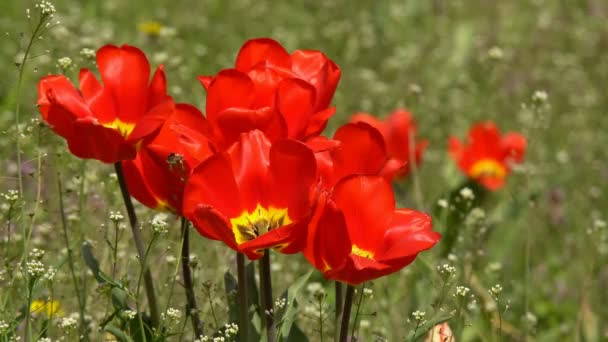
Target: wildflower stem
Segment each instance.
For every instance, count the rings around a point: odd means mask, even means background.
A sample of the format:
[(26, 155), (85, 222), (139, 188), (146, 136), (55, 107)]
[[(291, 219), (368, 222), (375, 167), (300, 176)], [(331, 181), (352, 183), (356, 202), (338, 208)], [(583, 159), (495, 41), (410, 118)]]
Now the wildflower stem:
[(349, 324), (351, 311), (355, 288), (351, 285), (347, 285), (345, 297), (343, 310), (341, 320), (340, 332), (339, 337), (339, 342), (346, 342), (347, 340)]
[(275, 342), (275, 336), (273, 314), (273, 307), (272, 286), (270, 264), (270, 254), (268, 250), (265, 250), (264, 255), (260, 261), (260, 285), (262, 305), (264, 311), (263, 315), (267, 331), (267, 342)]
[(237, 252), (237, 266), (238, 288), (239, 312), (239, 334), (241, 337), (239, 341), (248, 341), (248, 313), (249, 309), (247, 287), (247, 279), (245, 263), (245, 258), (244, 254)]
[(351, 334), (352, 339), (354, 339), (355, 334), (357, 331), (358, 325), (358, 321), (360, 314), (361, 309), (364, 296), (365, 284), (361, 287), (361, 292), (356, 306), (356, 310), (354, 320), (352, 327)]
[(139, 258), (141, 267), (144, 272), (144, 282), (151, 316), (152, 326), (157, 327), (159, 323), (159, 315), (152, 276), (150, 271), (146, 264), (145, 255), (145, 249), (137, 218), (124, 176), (121, 163), (118, 162), (114, 164), (122, 195), (128, 215), (132, 232)]
[(85, 306), (81, 294), (82, 293), (79, 288), (78, 278), (75, 271), (73, 253), (72, 249), (70, 245), (67, 227), (67, 222), (64, 208), (63, 195), (63, 188), (60, 174), (58, 172), (57, 177), (58, 191), (60, 215), (61, 219), (64, 243), (67, 250), (68, 263), (70, 270), (79, 307), (79, 330), (81, 335), (85, 337), (84, 339), (88, 341), (88, 336), (86, 326), (84, 319), (85, 313)]
[(191, 318), (193, 328), (196, 337), (203, 336), (203, 326), (199, 316), (194, 289), (190, 266), (189, 237), (189, 225), (187, 220), (182, 216), (181, 223), (181, 228), (183, 237), (181, 253), (184, 284), (187, 301), (187, 313)]

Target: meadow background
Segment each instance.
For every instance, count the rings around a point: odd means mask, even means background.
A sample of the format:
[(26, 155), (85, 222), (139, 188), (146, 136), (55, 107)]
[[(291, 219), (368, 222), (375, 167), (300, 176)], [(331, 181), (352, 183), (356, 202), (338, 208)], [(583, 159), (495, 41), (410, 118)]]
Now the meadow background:
[[(83, 48), (95, 50), (106, 43), (136, 45), (146, 52), (154, 66), (164, 62), (171, 94), (179, 102), (191, 102), (204, 110), (205, 93), (196, 78), (232, 66), (238, 49), (249, 38), (266, 36), (279, 40), (287, 49), (315, 49), (323, 51), (340, 66), (343, 74), (333, 102), (338, 110), (327, 129), (328, 136), (356, 111), (366, 111), (382, 117), (399, 106), (409, 109), (417, 121), (420, 135), (431, 142), (416, 176), (396, 185), (399, 205), (429, 211), (464, 179), (446, 152), (449, 135), (465, 136), (471, 123), (492, 119), (504, 131), (519, 131), (528, 137), (529, 146), (524, 164), (511, 175), (505, 188), (491, 195), (482, 224), (466, 224), (449, 260), (440, 259), (438, 249), (422, 254), (414, 264), (397, 274), (366, 284), (374, 293), (361, 305), (361, 340), (409, 341), (417, 324), (411, 312), (424, 311), (428, 321), (459, 309), (459, 301), (453, 295), (457, 286), (467, 286), (473, 295), (459, 313), (461, 321), (449, 321), (463, 331), (462, 341), (597, 341), (608, 340), (608, 213), (608, 2), (600, 0), (549, 0), (317, 1), (189, 0), (153, 1), (53, 1), (60, 24), (36, 42), (26, 68), (21, 96), (16, 98), (17, 62), (31, 31), (25, 8), (33, 9), (34, 1), (0, 1), (0, 194), (17, 188), (15, 139), (21, 140), (25, 190), (25, 202), (0, 197), (0, 321), (11, 321), (27, 301), (27, 286), (23, 283), (18, 262), (35, 247), (46, 251), (42, 261), (58, 269), (52, 286), (40, 286), (35, 298), (54, 298), (60, 301), (64, 316), (79, 312), (68, 266), (59, 199), (63, 199), (69, 248), (74, 252), (75, 273), (85, 291), (87, 319), (93, 340), (100, 340), (99, 324), (111, 313), (111, 304), (80, 256), (82, 243), (87, 241), (104, 269), (112, 268), (112, 252), (104, 240), (115, 236), (111, 212), (125, 212), (111, 165), (77, 159), (68, 153), (64, 142), (41, 123), (35, 105), (37, 79), (47, 74), (60, 72), (57, 60), (69, 56), (73, 62), (67, 74), (75, 80), (80, 67), (94, 67), (93, 59), (82, 53)], [(224, 272), (234, 269), (234, 253), (220, 244), (192, 234), (195, 288), (206, 327), (220, 326), (227, 322), (227, 299), (224, 290)], [(150, 259), (162, 307), (184, 308), (183, 288), (173, 285), (180, 242), (179, 220), (169, 218), (171, 232), (151, 250)], [(311, 268), (302, 257), (273, 254), (275, 296)], [(120, 229), (117, 275), (136, 282), (138, 265), (128, 229)], [(314, 342), (318, 338), (313, 285), (300, 293), (298, 323)], [(437, 266), (447, 263), (456, 267), (456, 275), (446, 290)], [(321, 283), (328, 292), (327, 310), (331, 311), (332, 285), (315, 272), (309, 281)], [(52, 322), (47, 330), (53, 339), (68, 333)], [(17, 136), (14, 108), (21, 102), (21, 136)], [(138, 205), (140, 221), (149, 222), (155, 213)], [(498, 283), (503, 289), (497, 304), (487, 291)], [(184, 338), (192, 340), (191, 327), (182, 314)], [(435, 230), (443, 230), (441, 217), (434, 217)], [(45, 319), (39, 314), (33, 326), (39, 330)], [(324, 323), (329, 332), (334, 328), (331, 317)], [(141, 24), (152, 21), (161, 26), (144, 28)], [(501, 313), (502, 327), (498, 327), (496, 311)], [(434, 305), (443, 296), (442, 310)], [(76, 341), (78, 334), (73, 333), (67, 339)], [(30, 250), (23, 250), (25, 238)], [(143, 231), (149, 241), (150, 230)]]

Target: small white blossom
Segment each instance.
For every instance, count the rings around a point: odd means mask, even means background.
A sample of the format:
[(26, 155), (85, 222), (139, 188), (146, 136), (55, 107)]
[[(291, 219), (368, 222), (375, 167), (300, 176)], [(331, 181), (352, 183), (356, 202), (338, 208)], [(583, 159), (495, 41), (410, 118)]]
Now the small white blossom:
[(19, 192), (16, 190), (9, 190), (5, 193), (0, 194), (0, 197), (5, 198), (3, 199), (7, 202), (11, 205), (15, 203), (19, 198)]
[(117, 211), (116, 212), (112, 211), (110, 211), (110, 215), (109, 216), (110, 220), (111, 220), (116, 223), (121, 221), (124, 220), (124, 217), (122, 213)]
[(34, 7), (40, 9), (41, 13), (44, 15), (50, 15), (55, 14), (56, 10), (54, 6), (51, 2), (43, 0), (41, 2), (34, 5)]
[(412, 313), (412, 315), (416, 321), (420, 322), (424, 321), (424, 318), (426, 314), (424, 311), (421, 311), (417, 310)]
[(237, 324), (235, 323), (226, 323), (224, 327), (224, 334), (226, 338), (229, 338), (238, 334), (239, 329)]
[(3, 320), (0, 320), (0, 334), (4, 334), (7, 333), (10, 327), (10, 325)]
[(153, 229), (155, 233), (161, 234), (165, 234), (168, 233), (168, 223), (166, 222), (167, 216), (166, 214), (160, 213), (162, 214), (158, 214), (152, 219), (151, 224)]
[(31, 277), (36, 278), (40, 277), (41, 276), (45, 273), (45, 268), (43, 263), (38, 260), (32, 260), (27, 262), (26, 267), (28, 273)]
[(468, 293), (471, 290), (467, 287), (463, 286), (458, 286), (457, 285), (455, 294), (454, 296), (466, 297)]
[(281, 309), (283, 309), (286, 305), (286, 298), (277, 298), (274, 303), (274, 307), (280, 310)]
[(95, 50), (88, 48), (82, 48), (80, 51), (80, 55), (88, 59), (95, 59), (96, 55), (96, 54)]
[(503, 289), (501, 285), (499, 284), (495, 284), (497, 285), (492, 286), (489, 291), (493, 296), (497, 297), (502, 293)]
[(73, 63), (72, 59), (69, 57), (62, 57), (57, 60), (57, 67), (65, 71), (72, 67)]
[(473, 200), (475, 197), (474, 193), (470, 188), (466, 187), (464, 187), (459, 192), (461, 197), (466, 200)]
[(503, 59), (504, 55), (504, 53), (502, 49), (500, 47), (494, 46), (489, 49), (487, 53), (489, 58), (495, 60), (499, 60)]
[(364, 288), (363, 291), (363, 296), (369, 298), (373, 298), (373, 290), (370, 288)]
[(47, 337), (43, 337), (43, 338), (38, 339), (38, 342), (52, 342), (52, 340), (51, 339)]
[(172, 323), (174, 323), (179, 321), (181, 317), (181, 311), (177, 309), (173, 308), (169, 308), (166, 312), (161, 315), (163, 320), (169, 319)]
[(454, 277), (456, 272), (456, 268), (447, 263), (442, 265), (437, 266), (437, 270), (440, 274), (446, 278), (450, 278)]
[(30, 257), (34, 259), (40, 259), (44, 256), (45, 252), (44, 250), (39, 250), (41, 249), (34, 248), (29, 254)]
[(443, 199), (439, 199), (437, 203), (439, 207), (444, 208), (444, 209), (448, 207), (449, 204), (447, 200), (442, 198)]
[(65, 330), (67, 330), (75, 328), (77, 324), (77, 320), (75, 318), (71, 317), (64, 317), (66, 318), (62, 318), (59, 322), (59, 327)]
[(55, 269), (51, 266), (49, 266), (49, 267), (46, 271), (43, 276), (44, 280), (51, 281), (53, 280), (56, 274), (56, 269)]
[(135, 311), (131, 310), (125, 310), (124, 313), (127, 318), (127, 319), (131, 320), (135, 318), (137, 313)]
[(538, 90), (534, 92), (532, 96), (532, 101), (539, 104), (545, 103), (548, 99), (548, 95), (546, 91), (542, 90)]

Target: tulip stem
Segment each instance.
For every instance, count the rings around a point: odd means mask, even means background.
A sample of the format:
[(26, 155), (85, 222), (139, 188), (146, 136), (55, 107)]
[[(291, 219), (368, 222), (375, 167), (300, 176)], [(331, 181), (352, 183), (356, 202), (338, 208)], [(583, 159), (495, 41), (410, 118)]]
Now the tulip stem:
[[(344, 302), (344, 290), (343, 283), (339, 282), (340, 281), (335, 281), (335, 325), (337, 328), (340, 321), (340, 318), (342, 314)], [(339, 331), (336, 327), (336, 336)]]
[(267, 342), (275, 342), (275, 336), (273, 314), (273, 307), (272, 286), (270, 264), (270, 253), (266, 248), (264, 255), (260, 261), (260, 285), (264, 322), (265, 320), (267, 331)]
[(138, 222), (125, 179), (121, 162), (118, 162), (114, 164), (122, 195), (128, 215), (131, 228), (141, 267), (144, 272), (144, 283), (150, 310), (152, 326), (155, 327), (159, 326), (159, 315), (152, 276), (150, 271), (146, 264), (145, 257), (145, 249)]
[(191, 318), (193, 329), (197, 338), (204, 335), (203, 325), (200, 319), (195, 294), (190, 266), (189, 231), (189, 225), (186, 218), (182, 217), (181, 222), (181, 227), (183, 239), (181, 252), (183, 276), (187, 302), (187, 313)]
[(237, 266), (238, 288), (239, 312), (239, 335), (241, 336), (240, 341), (244, 342), (248, 341), (248, 329), (249, 325), (248, 318), (248, 313), (249, 309), (247, 287), (247, 279), (245, 263), (245, 258), (244, 254), (237, 252)]
[(343, 311), (342, 314), (340, 332), (339, 338), (339, 342), (346, 342), (348, 335), (350, 317), (355, 289), (352, 285), (347, 285)]

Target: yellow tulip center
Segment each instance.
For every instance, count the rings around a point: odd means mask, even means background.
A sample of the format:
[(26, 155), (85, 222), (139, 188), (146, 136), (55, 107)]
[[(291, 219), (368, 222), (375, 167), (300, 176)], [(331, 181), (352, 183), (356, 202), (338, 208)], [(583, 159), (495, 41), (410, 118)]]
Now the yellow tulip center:
[(252, 212), (245, 211), (239, 216), (230, 220), (237, 244), (241, 244), (254, 239), (264, 234), (273, 229), (290, 224), (292, 221), (288, 214), (288, 209), (284, 208), (273, 208), (275, 207), (264, 208), (259, 203)]
[(101, 124), (105, 127), (113, 129), (118, 131), (123, 137), (127, 138), (135, 128), (135, 123), (127, 123), (117, 118), (111, 122)]
[(491, 177), (504, 178), (506, 174), (506, 170), (504, 166), (495, 160), (491, 159), (483, 159), (474, 163), (470, 169), (469, 173), (472, 178)]
[(374, 257), (374, 253), (370, 251), (362, 249), (356, 245), (353, 245), (352, 248), (351, 253), (358, 256), (369, 259), (373, 259)]

